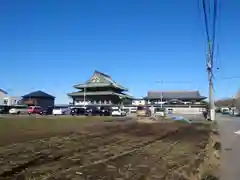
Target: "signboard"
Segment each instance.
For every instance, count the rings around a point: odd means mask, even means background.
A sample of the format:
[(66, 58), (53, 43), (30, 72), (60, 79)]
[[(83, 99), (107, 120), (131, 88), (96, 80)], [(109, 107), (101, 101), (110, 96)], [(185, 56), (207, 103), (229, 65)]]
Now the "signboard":
[(91, 79), (91, 82), (95, 83), (99, 83), (100, 82), (100, 78), (98, 76), (94, 75)]

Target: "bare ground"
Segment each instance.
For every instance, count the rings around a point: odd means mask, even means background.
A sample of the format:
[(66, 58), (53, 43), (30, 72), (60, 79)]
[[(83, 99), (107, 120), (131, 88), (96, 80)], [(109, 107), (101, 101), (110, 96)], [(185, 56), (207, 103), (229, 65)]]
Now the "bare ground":
[(206, 153), (205, 148), (209, 139), (209, 127), (205, 125), (192, 125), (181, 123), (155, 123), (151, 124), (132, 122), (114, 122), (102, 123), (98, 122), (82, 126), (79, 130), (69, 131), (55, 132), (54, 136), (50, 132), (48, 137), (46, 132), (43, 140), (36, 135), (37, 139), (33, 141), (19, 141), (15, 134), (16, 144), (3, 144), (0, 148), (0, 179), (49, 179), (68, 180), (66, 179), (91, 180), (111, 180), (115, 179), (122, 180), (146, 180), (150, 179), (181, 180), (188, 180), (193, 179), (194, 174), (198, 173), (198, 166), (202, 163)]

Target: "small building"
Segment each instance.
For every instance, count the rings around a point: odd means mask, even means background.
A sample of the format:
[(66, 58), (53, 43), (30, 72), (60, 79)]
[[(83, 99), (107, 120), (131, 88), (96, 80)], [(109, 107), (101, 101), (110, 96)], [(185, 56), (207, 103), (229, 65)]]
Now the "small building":
[(22, 98), (17, 96), (12, 96), (8, 94), (9, 93), (1, 89), (0, 90), (0, 106), (11, 106), (19, 104)]
[(75, 88), (79, 90), (76, 92), (68, 93), (68, 97), (69, 95), (73, 100), (73, 105), (120, 105), (124, 100), (129, 99), (133, 99), (133, 97), (126, 94), (125, 95), (125, 91), (127, 91), (127, 89), (116, 82), (110, 76), (98, 71), (94, 71), (94, 72), (90, 79), (84, 83), (82, 84), (74, 85), (74, 89)]
[(141, 105), (142, 106), (146, 105), (146, 100), (142, 99), (134, 99), (133, 101), (132, 99), (132, 104), (133, 106), (137, 106)]
[(30, 106), (41, 106), (42, 108), (46, 108), (50, 106), (54, 106), (55, 97), (51, 95), (39, 90), (39, 91), (32, 92), (23, 96), (22, 97), (22, 103)]

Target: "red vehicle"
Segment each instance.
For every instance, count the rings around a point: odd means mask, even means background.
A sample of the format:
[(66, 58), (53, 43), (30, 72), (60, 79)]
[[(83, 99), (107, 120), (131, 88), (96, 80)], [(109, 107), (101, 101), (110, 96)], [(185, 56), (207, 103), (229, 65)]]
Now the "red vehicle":
[(39, 106), (30, 106), (29, 108), (28, 106), (27, 112), (28, 110), (28, 114), (40, 114), (42, 110), (43, 109)]

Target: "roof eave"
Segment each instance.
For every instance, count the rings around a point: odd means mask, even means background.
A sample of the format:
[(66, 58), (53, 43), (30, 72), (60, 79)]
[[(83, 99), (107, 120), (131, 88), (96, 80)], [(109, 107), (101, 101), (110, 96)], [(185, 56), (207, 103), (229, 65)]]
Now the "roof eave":
[[(202, 96), (201, 97), (187, 98), (167, 98), (163, 97), (163, 99), (168, 100), (176, 99), (180, 99), (181, 101), (181, 99), (188, 100), (202, 100), (207, 98)], [(151, 100), (156, 99), (160, 99), (160, 97), (144, 97), (143, 99)]]

